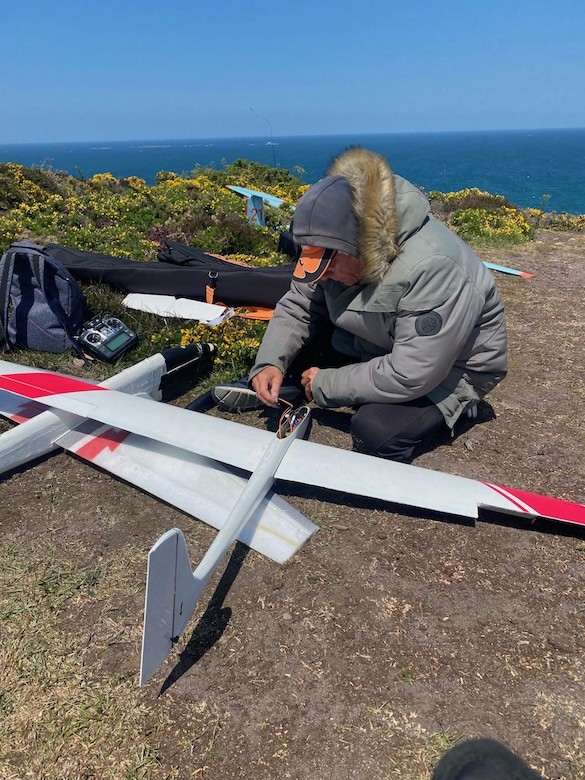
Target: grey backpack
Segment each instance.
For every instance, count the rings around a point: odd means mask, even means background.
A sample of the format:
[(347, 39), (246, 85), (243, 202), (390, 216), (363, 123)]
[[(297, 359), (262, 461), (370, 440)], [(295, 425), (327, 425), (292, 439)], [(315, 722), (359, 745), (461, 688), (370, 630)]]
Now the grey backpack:
[(41, 247), (27, 239), (12, 244), (0, 261), (0, 342), (5, 341), (8, 347), (19, 346), (46, 352), (63, 353), (70, 347), (79, 352), (74, 336), (79, 335), (84, 319), (84, 296), (77, 282), (60, 262), (46, 254)]

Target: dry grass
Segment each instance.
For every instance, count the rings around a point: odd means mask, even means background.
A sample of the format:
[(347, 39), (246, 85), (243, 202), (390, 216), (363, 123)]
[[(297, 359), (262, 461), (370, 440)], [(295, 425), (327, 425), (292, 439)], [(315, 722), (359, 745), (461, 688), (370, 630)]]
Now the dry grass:
[(416, 712), (405, 713), (394, 709), (391, 702), (385, 702), (380, 705), (369, 708), (367, 724), (360, 729), (366, 733), (370, 742), (385, 745), (393, 766), (390, 774), (386, 771), (384, 775), (385, 780), (429, 780), (432, 774), (432, 770), (442, 755), (459, 740), (459, 736), (452, 734), (448, 728), (434, 732), (427, 731), (420, 725)]
[[(4, 549), (0, 554), (0, 779), (33, 778), (40, 780), (72, 779), (135, 780), (179, 777), (176, 759), (189, 764), (193, 771), (201, 770), (221, 721), (219, 713), (200, 702), (188, 708), (185, 733), (190, 739), (176, 740), (172, 696), (156, 703), (136, 687), (136, 676), (125, 669), (136, 666), (141, 627), (140, 611), (127, 621), (123, 605), (131, 593), (131, 603), (142, 599), (133, 595), (136, 590), (129, 550), (111, 560), (87, 566), (87, 553), (77, 545), (42, 544), (20, 545)], [(113, 674), (100, 667), (101, 654), (111, 654), (114, 644), (122, 657), (121, 670)], [(174, 742), (175, 762), (160, 758), (161, 745), (168, 745)], [(90, 612), (91, 622), (83, 619)]]

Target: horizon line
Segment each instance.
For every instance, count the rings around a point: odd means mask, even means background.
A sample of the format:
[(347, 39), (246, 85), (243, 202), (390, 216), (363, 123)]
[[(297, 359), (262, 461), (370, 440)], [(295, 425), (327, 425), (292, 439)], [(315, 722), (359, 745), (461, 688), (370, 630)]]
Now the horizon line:
[[(358, 131), (343, 133), (320, 133), (274, 136), (274, 139), (286, 140), (291, 139), (359, 136), (364, 137), (395, 135), (433, 135), (456, 134), (476, 134), (514, 132), (535, 132), (585, 130), (585, 127), (545, 127), (507, 128), (463, 130), (436, 130), (365, 132)], [(26, 146), (72, 144), (102, 144), (106, 143), (115, 144), (127, 143), (164, 142), (172, 143), (202, 141), (221, 141), (259, 139), (265, 139), (266, 135), (246, 135), (242, 136), (207, 136), (183, 138), (138, 138), (116, 139), (66, 140), (58, 141), (0, 141), (1, 146)]]

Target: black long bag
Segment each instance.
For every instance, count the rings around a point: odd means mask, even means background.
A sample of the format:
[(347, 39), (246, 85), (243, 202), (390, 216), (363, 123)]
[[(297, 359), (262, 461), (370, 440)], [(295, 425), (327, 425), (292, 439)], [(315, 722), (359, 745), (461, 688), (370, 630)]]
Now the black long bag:
[(78, 281), (89, 283), (102, 282), (125, 292), (173, 295), (200, 300), (209, 300), (208, 288), (213, 289), (213, 301), (236, 307), (243, 306), (273, 308), (290, 287), (293, 264), (287, 264), (262, 268), (253, 268), (239, 265), (210, 255), (199, 249), (175, 242), (167, 242), (167, 251), (159, 253), (159, 262), (143, 262), (64, 247), (57, 244), (46, 244), (45, 252), (60, 261)]

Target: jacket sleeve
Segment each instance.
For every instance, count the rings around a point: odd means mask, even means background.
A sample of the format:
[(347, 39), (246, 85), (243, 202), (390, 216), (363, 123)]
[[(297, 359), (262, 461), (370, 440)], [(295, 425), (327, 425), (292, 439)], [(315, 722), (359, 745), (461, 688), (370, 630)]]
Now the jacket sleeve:
[(467, 275), (449, 257), (437, 256), (413, 270), (399, 303), (395, 324), (394, 344), (391, 352), (362, 363), (353, 364), (337, 369), (322, 369), (311, 384), (315, 401), (322, 407), (334, 407), (367, 403), (400, 403), (421, 397), (435, 388), (446, 378), (470, 336), (481, 314), (484, 299)]
[(290, 290), (280, 299), (271, 318), (256, 357), (256, 361), (249, 375), (251, 379), (264, 368), (270, 365), (278, 367), (283, 373), (287, 371), (293, 359), (308, 342), (316, 335), (322, 322), (328, 318), (322, 287), (318, 283), (311, 285), (292, 282)]

